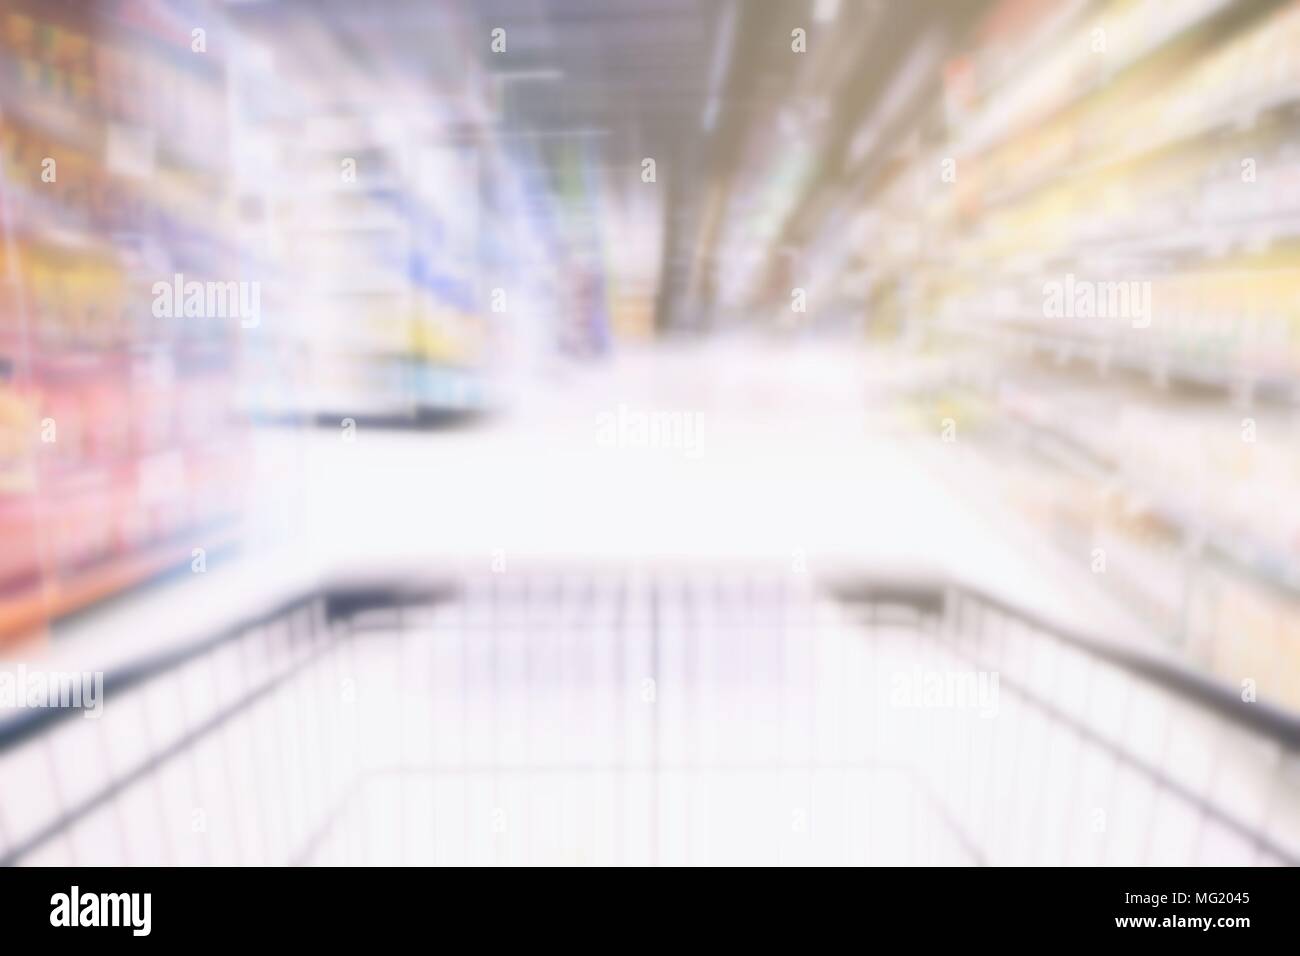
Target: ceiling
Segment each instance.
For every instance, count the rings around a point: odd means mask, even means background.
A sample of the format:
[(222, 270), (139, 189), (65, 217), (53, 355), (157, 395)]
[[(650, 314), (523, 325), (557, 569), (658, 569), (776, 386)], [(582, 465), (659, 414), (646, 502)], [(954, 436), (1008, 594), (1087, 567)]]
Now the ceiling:
[[(810, 230), (807, 209), (823, 206), (848, 175), (845, 157), (852, 131), (879, 97), (902, 58), (938, 22), (951, 30), (983, 5), (975, 0), (919, 0), (913, 3), (860, 0), (484, 0), (416, 4), (402, 0), (264, 0), (231, 7), (239, 27), (261, 37), (286, 64), (317, 79), (299, 111), (371, 113), (381, 106), (404, 117), (437, 114), (437, 98), (478, 77), (493, 108), (474, 122), (545, 180), (561, 177), (564, 157), (576, 144), (599, 175), (590, 178), (589, 201), (645, 199), (641, 160), (656, 160), (655, 204), (661, 247), (655, 269), (659, 328), (701, 326), (711, 301), (718, 237), (763, 198), (763, 153), (805, 152), (812, 173), (787, 214), (783, 210), (779, 242), (789, 244)], [(813, 56), (793, 55), (789, 31), (798, 25), (806, 28)], [(777, 119), (797, 113), (797, 145), (781, 141)], [(495, 29), (505, 30), (505, 51), (492, 52), (491, 39)]]

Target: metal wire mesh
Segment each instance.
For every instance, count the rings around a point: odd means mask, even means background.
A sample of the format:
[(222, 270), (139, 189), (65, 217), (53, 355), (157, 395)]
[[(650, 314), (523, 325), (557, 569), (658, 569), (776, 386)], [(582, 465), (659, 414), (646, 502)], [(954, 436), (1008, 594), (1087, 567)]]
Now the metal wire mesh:
[(1295, 718), (1235, 698), (1168, 663), (1098, 644), (970, 589), (939, 583), (823, 585), (807, 577), (728, 572), (552, 572), (446, 578), (419, 587), (331, 588), (290, 600), (276, 611), (204, 642), (109, 675), (100, 719), (43, 711), (0, 729), (0, 860), (7, 864), (581, 864), (832, 863), (1028, 864), (1295, 863), (1300, 857)]

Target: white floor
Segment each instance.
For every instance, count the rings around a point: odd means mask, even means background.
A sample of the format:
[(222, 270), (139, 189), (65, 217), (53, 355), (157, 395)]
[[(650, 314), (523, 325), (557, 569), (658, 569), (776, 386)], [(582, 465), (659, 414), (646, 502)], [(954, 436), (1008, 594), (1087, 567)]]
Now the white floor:
[[(743, 561), (814, 573), (841, 566), (890, 573), (921, 571), (957, 576), (1083, 626), (1127, 636), (1138, 632), (1132, 621), (1013, 512), (989, 510), (985, 501), (938, 477), (927, 460), (935, 452), (960, 457), (963, 447), (941, 443), (938, 421), (930, 437), (899, 429), (891, 387), (908, 372), (890, 355), (812, 345), (716, 345), (624, 358), (605, 368), (583, 371), (526, 391), (488, 427), (426, 435), (358, 429), (352, 441), (327, 431), (315, 433), (293, 461), (306, 481), (308, 555), (333, 566), (368, 566), (396, 561), (450, 561), (470, 571), (542, 560), (693, 562)], [(663, 447), (640, 447), (634, 425), (638, 416), (659, 414), (690, 423), (687, 435)], [(610, 423), (633, 423), (613, 435)], [(934, 446), (917, 455), (917, 442)]]

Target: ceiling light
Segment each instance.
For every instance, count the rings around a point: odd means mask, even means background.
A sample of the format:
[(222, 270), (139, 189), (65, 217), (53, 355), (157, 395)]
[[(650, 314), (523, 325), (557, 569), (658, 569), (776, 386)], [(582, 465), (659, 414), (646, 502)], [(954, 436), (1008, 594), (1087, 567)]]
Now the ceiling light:
[(814, 20), (819, 23), (824, 23), (832, 21), (837, 17), (840, 5), (840, 0), (816, 0), (814, 11)]

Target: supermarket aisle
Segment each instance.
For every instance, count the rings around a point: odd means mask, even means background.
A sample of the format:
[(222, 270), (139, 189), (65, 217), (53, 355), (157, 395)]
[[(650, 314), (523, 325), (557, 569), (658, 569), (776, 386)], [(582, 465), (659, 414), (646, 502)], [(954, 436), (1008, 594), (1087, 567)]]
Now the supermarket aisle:
[[(159, 861), (706, 861), (1283, 862), (1296, 858), (1300, 693), (1300, 357), (1300, 0), (920, 0), (905, 4), (803, 0), (484, 0), (476, 3), (1, 0), (0, 52), (0, 662), (109, 677), (113, 703), (100, 721), (73, 720), (0, 691), (0, 776), (32, 783), (0, 798), (0, 858)], [(899, 703), (887, 678), (914, 673), (1002, 680), (999, 713)], [(832, 585), (911, 582), (865, 611)], [(440, 582), (409, 604), (392, 582)]]

